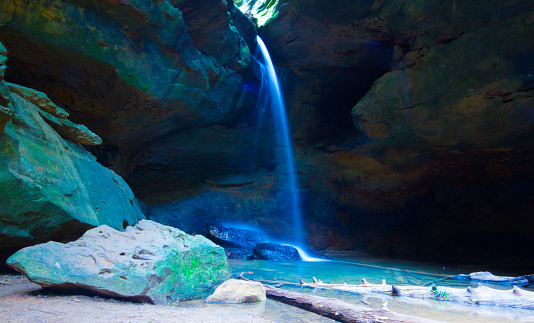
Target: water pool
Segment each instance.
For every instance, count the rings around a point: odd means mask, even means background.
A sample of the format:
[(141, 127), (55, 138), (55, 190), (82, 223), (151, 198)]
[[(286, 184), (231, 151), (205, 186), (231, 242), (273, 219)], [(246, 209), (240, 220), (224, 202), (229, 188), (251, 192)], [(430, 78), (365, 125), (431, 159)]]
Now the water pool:
[[(237, 260), (229, 260), (235, 277), (244, 271), (246, 278), (253, 279), (267, 283), (280, 282), (290, 282), (282, 287), (294, 291), (341, 299), (347, 302), (378, 309), (387, 301), (388, 309), (399, 313), (447, 322), (534, 322), (534, 313), (530, 311), (479, 305), (463, 305), (451, 302), (432, 300), (423, 300), (404, 297), (395, 297), (384, 295), (360, 295), (344, 292), (316, 289), (294, 285), (298, 283), (300, 277), (306, 282), (312, 283), (312, 277), (316, 277), (326, 283), (338, 283), (359, 284), (364, 277), (369, 283), (380, 284), (384, 278), (387, 284), (429, 286), (434, 283), (438, 286), (463, 287), (471, 286), (476, 287), (478, 283), (457, 280), (449, 277), (455, 274), (484, 270), (483, 268), (469, 267), (468, 268), (450, 264), (428, 263), (381, 259), (356, 259), (348, 257), (336, 257), (335, 261), (313, 262), (272, 262), (260, 260), (245, 261)], [(485, 284), (490, 287), (501, 289), (511, 289), (511, 287)], [(262, 317), (277, 321), (276, 317), (271, 318), (265, 312)], [(516, 273), (511, 268), (509, 276)], [(495, 274), (505, 274), (500, 271)]]

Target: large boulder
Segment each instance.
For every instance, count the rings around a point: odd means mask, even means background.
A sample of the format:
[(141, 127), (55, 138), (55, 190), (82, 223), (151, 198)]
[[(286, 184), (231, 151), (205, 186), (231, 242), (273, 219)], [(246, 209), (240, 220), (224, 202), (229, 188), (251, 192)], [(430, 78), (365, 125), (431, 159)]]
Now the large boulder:
[(231, 272), (223, 249), (202, 236), (190, 236), (180, 230), (142, 219), (137, 225), (127, 228), (124, 233), (105, 225), (89, 230), (79, 240), (65, 244), (50, 242), (22, 249), (8, 259), (7, 264), (12, 268), (24, 274), (33, 282), (45, 287), (72, 288), (83, 288), (102, 294), (161, 304), (206, 297), (212, 293), (216, 286), (229, 279)]
[(273, 243), (258, 243), (254, 249), (254, 254), (255, 258), (264, 260), (284, 262), (291, 261), (298, 261), (302, 260), (301, 256), (296, 248), (292, 246)]
[(257, 243), (263, 242), (267, 242), (267, 238), (264, 233), (256, 230), (237, 228), (214, 224), (210, 224), (206, 224), (208, 232), (208, 238), (224, 248), (229, 259), (249, 259), (253, 257), (255, 247)]
[(266, 302), (266, 291), (264, 286), (259, 282), (239, 280), (237, 279), (230, 279), (219, 286), (212, 295), (209, 296), (206, 300), (207, 303), (241, 303)]

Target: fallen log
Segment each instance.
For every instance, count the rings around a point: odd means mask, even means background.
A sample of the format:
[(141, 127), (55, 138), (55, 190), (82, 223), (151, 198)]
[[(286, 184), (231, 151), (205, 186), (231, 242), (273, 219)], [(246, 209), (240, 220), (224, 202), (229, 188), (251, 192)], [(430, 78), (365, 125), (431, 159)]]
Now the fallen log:
[(402, 322), (406, 323), (411, 322), (437, 322), (432, 320), (412, 317), (392, 312), (385, 308), (381, 309), (373, 309), (348, 303), (338, 299), (329, 298), (295, 292), (284, 290), (267, 285), (265, 285), (267, 297), (305, 310), (313, 312), (340, 322), (381, 322)]
[(324, 283), (314, 277), (312, 283), (306, 283), (301, 280), (301, 286), (319, 289), (325, 289), (348, 292), (358, 294), (378, 294), (394, 296), (401, 296), (424, 299), (455, 302), (464, 304), (487, 305), (534, 310), (534, 292), (527, 291), (516, 286), (509, 290), (500, 290), (482, 286), (480, 283), (477, 288), (468, 287), (465, 289), (431, 285), (430, 287), (414, 286), (403, 286), (387, 285), (384, 279), (382, 284), (370, 284), (364, 278), (361, 285), (335, 284), (330, 284)]
[(476, 272), (466, 275), (462, 274), (451, 276), (456, 279), (473, 281), (489, 283), (503, 285), (520, 286), (525, 287), (534, 287), (534, 275), (527, 275), (515, 277), (499, 276), (494, 275), (490, 272)]

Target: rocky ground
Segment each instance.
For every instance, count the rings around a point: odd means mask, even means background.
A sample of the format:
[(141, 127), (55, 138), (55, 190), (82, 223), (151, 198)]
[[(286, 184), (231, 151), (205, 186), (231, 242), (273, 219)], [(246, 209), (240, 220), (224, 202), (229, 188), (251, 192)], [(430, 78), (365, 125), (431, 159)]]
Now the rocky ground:
[(331, 320), (270, 300), (265, 303), (229, 305), (225, 304), (205, 304), (203, 300), (184, 302), (176, 306), (165, 306), (136, 303), (87, 295), (73, 294), (61, 294), (45, 291), (39, 286), (30, 282), (24, 277), (20, 275), (0, 275), (0, 318), (2, 322), (127, 322), (222, 322), (331, 322)]

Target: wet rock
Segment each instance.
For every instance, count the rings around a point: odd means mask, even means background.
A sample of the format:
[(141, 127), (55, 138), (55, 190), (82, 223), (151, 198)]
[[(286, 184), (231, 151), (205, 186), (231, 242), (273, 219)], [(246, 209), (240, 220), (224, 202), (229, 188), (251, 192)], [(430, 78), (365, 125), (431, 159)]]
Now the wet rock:
[(302, 260), (299, 254), (297, 249), (291, 246), (283, 245), (272, 243), (258, 243), (254, 249), (254, 256), (259, 259), (274, 261), (284, 262), (289, 261), (297, 261)]
[(240, 229), (213, 224), (206, 224), (208, 232), (208, 238), (224, 248), (227, 254), (229, 259), (248, 259), (253, 257), (255, 247), (257, 243), (263, 242), (267, 242), (267, 237), (263, 233), (259, 231)]
[[(157, 201), (146, 201), (151, 207), (151, 219), (169, 225), (183, 229), (187, 233), (198, 233), (209, 236), (205, 223), (219, 223), (238, 224), (246, 228), (261, 228), (270, 239), (275, 239), (282, 242), (285, 237), (294, 235), (293, 218), (291, 203), (291, 193), (285, 182), (285, 173), (271, 172), (259, 172), (251, 176), (244, 177), (239, 181), (232, 181), (236, 183), (251, 182), (250, 177), (255, 180), (252, 184), (236, 187), (216, 187), (228, 182), (212, 177), (214, 183), (220, 183), (215, 186), (206, 183), (202, 186), (193, 188), (195, 184), (192, 180), (186, 195), (171, 203), (154, 205)], [(250, 251), (244, 254), (239, 254), (240, 258), (250, 255)], [(224, 240), (216, 243), (226, 246)], [(230, 252), (236, 252), (241, 250), (234, 249)], [(185, 182), (184, 178), (176, 178)]]
[(212, 295), (209, 296), (206, 300), (207, 303), (241, 303), (266, 302), (266, 291), (264, 287), (260, 282), (256, 282), (234, 279), (230, 279), (219, 286)]
[(106, 295), (159, 304), (164, 304), (204, 297), (212, 293), (216, 286), (230, 278), (231, 274), (223, 249), (202, 236), (190, 236), (177, 229), (146, 220), (142, 220), (137, 225), (126, 228), (126, 232), (120, 232), (106, 225), (91, 229), (76, 241), (65, 244), (50, 242), (22, 249), (8, 259), (7, 264), (12, 268), (26, 275), (33, 282), (45, 287), (55, 287), (67, 289), (82, 288)]

